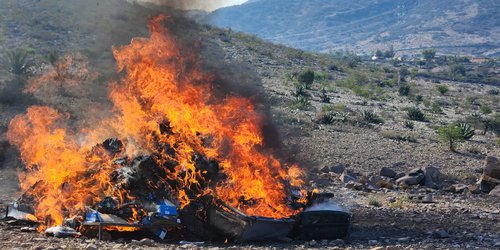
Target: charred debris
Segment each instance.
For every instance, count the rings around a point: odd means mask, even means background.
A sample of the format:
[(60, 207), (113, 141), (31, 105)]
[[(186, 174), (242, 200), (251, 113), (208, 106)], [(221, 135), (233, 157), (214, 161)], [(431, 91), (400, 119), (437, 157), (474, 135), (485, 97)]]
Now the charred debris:
[[(229, 240), (236, 242), (271, 240), (286, 237), (297, 239), (335, 239), (347, 237), (352, 214), (343, 211), (323, 209), (315, 211), (314, 207), (319, 204), (328, 204), (334, 194), (321, 194), (309, 192), (306, 198), (307, 202), (297, 202), (303, 197), (291, 187), (288, 195), (288, 205), (296, 210), (297, 214), (288, 218), (277, 218), (249, 216), (219, 199), (212, 194), (203, 194), (203, 189), (208, 185), (215, 185), (219, 179), (224, 178), (216, 161), (210, 160), (198, 153), (193, 153), (193, 158), (197, 169), (202, 170), (203, 176), (199, 180), (200, 185), (187, 191), (187, 195), (192, 202), (184, 206), (172, 199), (170, 191), (179, 186), (178, 179), (165, 179), (166, 171), (173, 170), (178, 163), (171, 161), (158, 160), (159, 154), (141, 156), (131, 159), (118, 157), (124, 149), (124, 144), (120, 139), (112, 138), (95, 147), (102, 147), (112, 157), (116, 157), (114, 164), (121, 165), (112, 173), (111, 180), (115, 188), (124, 190), (129, 198), (105, 197), (99, 202), (86, 207), (79, 215), (66, 218), (63, 225), (47, 228), (42, 225), (50, 224), (50, 218), (40, 222), (35, 216), (34, 199), (30, 195), (29, 190), (7, 207), (3, 220), (9, 224), (26, 225), (35, 228), (49, 236), (62, 237), (78, 237), (82, 235), (107, 240), (122, 238), (136, 238), (147, 237), (162, 241), (176, 242), (181, 240), (204, 241), (220, 241)], [(168, 155), (175, 156), (175, 148), (170, 145), (157, 145)], [(161, 125), (162, 133), (169, 133), (168, 125)], [(157, 162), (163, 162), (163, 166), (159, 166)], [(31, 189), (36, 189), (37, 182)]]

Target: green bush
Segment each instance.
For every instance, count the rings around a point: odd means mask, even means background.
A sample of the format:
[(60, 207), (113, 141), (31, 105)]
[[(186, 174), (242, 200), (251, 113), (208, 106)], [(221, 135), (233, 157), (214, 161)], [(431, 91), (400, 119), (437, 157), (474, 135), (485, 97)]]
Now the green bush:
[(488, 105), (484, 104), (482, 106), (481, 104), (480, 111), (484, 114), (488, 114), (492, 113), (492, 111), (490, 107)]
[(34, 65), (33, 61), (31, 60), (29, 51), (25, 49), (17, 49), (15, 50), (11, 50), (7, 52), (4, 59), (3, 58), (3, 63), (7, 68), (8, 71), (16, 75), (24, 75), (28, 73), (30, 68)]
[(414, 122), (410, 121), (405, 121), (404, 123), (404, 127), (405, 127), (412, 130), (414, 129)]
[(398, 93), (399, 91), (399, 95), (404, 96), (409, 96), (410, 94), (411, 89), (409, 85), (403, 85), (399, 88)]
[(371, 111), (364, 111), (362, 114), (363, 120), (368, 123), (376, 124), (380, 124), (383, 123), (383, 119), (381, 118), (373, 112)]
[(314, 71), (310, 70), (306, 70), (298, 75), (298, 79), (299, 83), (300, 83), (304, 84), (306, 88), (310, 88), (312, 85), (315, 79), (315, 75)]
[(322, 111), (319, 115), (317, 121), (318, 123), (323, 124), (331, 124), (335, 122), (346, 122), (347, 120), (347, 116), (345, 113), (332, 111)]
[(437, 114), (441, 114), (443, 111), (439, 103), (438, 102), (434, 102), (432, 105), (431, 109), (433, 113)]
[(475, 130), (469, 124), (465, 123), (458, 123), (457, 125), (460, 129), (460, 131), (461, 135), (464, 140), (470, 140), (475, 134)]
[(449, 90), (449, 88), (445, 85), (438, 85), (437, 88), (438, 92), (442, 95), (445, 95)]
[(500, 90), (498, 89), (490, 89), (489, 91), (488, 89), (488, 94), (493, 95), (499, 95), (500, 94)]
[(450, 151), (455, 152), (456, 150), (457, 145), (464, 140), (460, 127), (454, 124), (450, 125), (444, 126), (438, 128), (437, 132), (442, 143), (446, 144), (449, 148)]
[(306, 88), (304, 84), (299, 83), (295, 83), (294, 86), (295, 87), (293, 93), (292, 91), (293, 96), (297, 97), (302, 96), (307, 96)]
[(412, 108), (408, 108), (406, 113), (409, 120), (420, 121), (424, 122), (428, 120), (427, 119), (425, 115), (419, 108), (415, 107), (410, 107)]
[(370, 199), (369, 197), (368, 204), (375, 207), (381, 207), (382, 205), (382, 203), (377, 199), (373, 197), (371, 197)]
[(294, 102), (294, 107), (301, 110), (305, 110), (311, 106), (309, 105), (311, 105), (307, 96), (299, 95), (301, 96), (297, 96)]

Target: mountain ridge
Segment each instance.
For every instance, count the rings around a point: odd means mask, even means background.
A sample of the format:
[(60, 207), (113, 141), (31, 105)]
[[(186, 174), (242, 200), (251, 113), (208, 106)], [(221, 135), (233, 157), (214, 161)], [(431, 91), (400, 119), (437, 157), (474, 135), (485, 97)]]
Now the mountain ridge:
[(468, 1), (457, 1), (445, 0), (441, 1), (421, 0), (417, 1), (407, 0), (364, 0), (355, 2), (343, 0), (330, 1), (324, 0), (296, 0), (292, 1), (278, 0), (253, 0), (241, 5), (222, 8), (211, 13), (203, 20), (210, 24), (253, 34), (275, 43), (280, 43), (307, 50), (325, 52), (334, 50), (347, 49), (362, 53), (370, 53), (377, 49), (386, 49), (393, 45), (396, 51), (404, 51), (409, 54), (416, 54), (427, 47), (439, 48), (441, 53), (466, 54), (480, 56), (500, 56), (500, 20), (495, 17), (499, 15), (500, 3), (490, 0)]

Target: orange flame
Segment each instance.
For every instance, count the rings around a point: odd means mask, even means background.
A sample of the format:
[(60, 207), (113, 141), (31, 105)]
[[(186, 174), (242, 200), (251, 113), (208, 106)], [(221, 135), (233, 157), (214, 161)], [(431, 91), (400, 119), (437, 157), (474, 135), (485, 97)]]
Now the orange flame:
[[(189, 194), (195, 193), (199, 196), (211, 193), (226, 203), (241, 210), (249, 215), (279, 218), (290, 216), (298, 212), (287, 205), (287, 192), (289, 185), (300, 186), (303, 173), (297, 166), (287, 167), (276, 158), (263, 150), (262, 117), (248, 98), (229, 96), (222, 99), (214, 97), (211, 93), (212, 77), (200, 70), (195, 56), (183, 54), (176, 41), (161, 23), (169, 19), (163, 15), (150, 20), (151, 38), (137, 38), (132, 40), (131, 44), (113, 49), (119, 72), (123, 72), (124, 78), (110, 85), (110, 98), (115, 107), (115, 115), (95, 129), (70, 130), (65, 125), (69, 117), (48, 107), (36, 106), (28, 108), (27, 113), (16, 117), (10, 123), (8, 134), (9, 141), (19, 148), (27, 170), (20, 173), (21, 188), (35, 197), (37, 218), (47, 221), (47, 225), (62, 224), (63, 218), (75, 214), (86, 206), (94, 203), (106, 196), (133, 198), (123, 190), (119, 190), (111, 184), (110, 176), (119, 166), (113, 163), (117, 156), (108, 154), (102, 147), (92, 147), (107, 138), (114, 137), (120, 138), (127, 142), (125, 151), (128, 157), (154, 153), (162, 155), (155, 158), (160, 167), (167, 160), (178, 163), (174, 170), (165, 171), (168, 175), (162, 177), (165, 181), (174, 180), (180, 184), (170, 191), (182, 208), (196, 198)], [(200, 182), (206, 172), (196, 166), (195, 154), (217, 161), (224, 178), (213, 180), (214, 184), (203, 186)], [(157, 149), (159, 143), (175, 146), (175, 155), (169, 154)], [(172, 133), (162, 133), (160, 126), (167, 123)], [(38, 181), (36, 188), (29, 189)]]

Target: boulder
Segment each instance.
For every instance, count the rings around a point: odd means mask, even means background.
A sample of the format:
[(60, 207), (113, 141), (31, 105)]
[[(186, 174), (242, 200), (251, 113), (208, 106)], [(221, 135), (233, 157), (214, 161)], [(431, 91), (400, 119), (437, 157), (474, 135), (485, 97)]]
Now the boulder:
[(415, 185), (420, 184), (425, 177), (426, 176), (422, 173), (417, 173), (419, 174), (407, 175), (402, 177), (396, 180), (396, 184), (400, 184), (403, 183), (407, 185)]
[(358, 181), (356, 180), (358, 179), (354, 176), (349, 175), (348, 173), (344, 171), (344, 173), (339, 177), (340, 181), (344, 182), (342, 183), (347, 183), (351, 181), (354, 182)]
[(483, 170), (483, 174), (496, 179), (500, 179), (500, 162), (498, 159), (498, 158), (491, 156), (487, 156), (485, 159), (485, 165)]
[(424, 179), (424, 185), (427, 187), (436, 189), (440, 185), (438, 185), (441, 174), (439, 170), (436, 168), (431, 166), (427, 166), (427, 167), (422, 168), (425, 178)]
[(496, 187), (492, 189), (489, 193), (489, 195), (499, 197), (500, 199), (500, 185), (497, 185)]
[(498, 158), (491, 156), (486, 156), (485, 161), (483, 169), (483, 173), (480, 180), (480, 185), (481, 191), (485, 192), (489, 192), (493, 189), (498, 185), (500, 184), (500, 163), (498, 159)]
[(396, 177), (397, 173), (393, 170), (387, 167), (382, 167), (384, 168), (381, 168), (380, 172), (380, 176), (384, 176), (387, 177), (392, 178)]
[(398, 179), (405, 176), (407, 174), (403, 173), (399, 173), (395, 175), (397, 176), (394, 177), (394, 179)]
[(344, 172), (345, 171), (345, 167), (342, 165), (336, 165), (332, 167), (331, 166), (330, 171), (336, 174), (340, 174)]
[(445, 230), (441, 228), (436, 230), (432, 233), (432, 237), (437, 239), (441, 239), (448, 238), (450, 237), (449, 233)]

